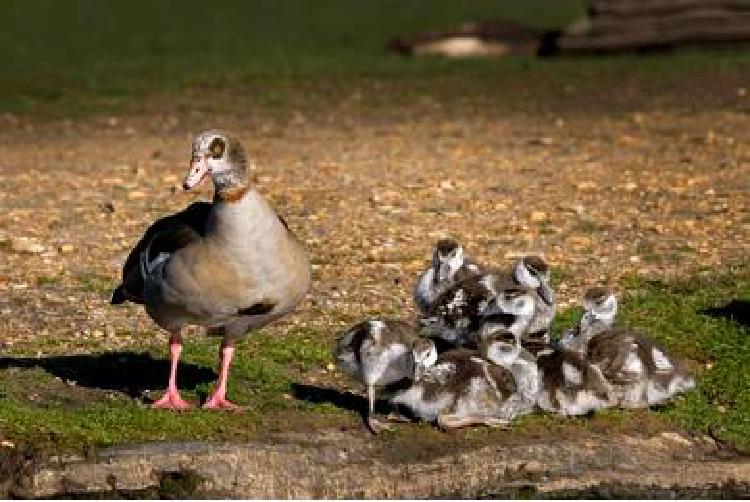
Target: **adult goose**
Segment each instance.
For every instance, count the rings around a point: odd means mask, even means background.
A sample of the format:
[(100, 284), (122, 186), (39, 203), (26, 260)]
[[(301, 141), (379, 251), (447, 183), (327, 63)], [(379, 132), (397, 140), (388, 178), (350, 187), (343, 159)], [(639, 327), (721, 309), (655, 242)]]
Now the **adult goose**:
[(221, 337), (219, 378), (214, 392), (202, 406), (208, 409), (241, 409), (226, 398), (228, 376), (236, 339), (287, 314), (301, 302), (310, 286), (310, 267), (306, 249), (260, 194), (247, 183), (245, 151), (237, 139), (220, 130), (209, 130), (197, 135), (192, 146), (192, 162), (183, 184), (185, 190), (193, 189), (209, 176), (213, 180), (215, 191), (213, 202), (195, 202), (183, 211), (160, 219), (150, 226), (127, 258), (122, 273), (122, 282), (113, 293), (112, 304), (129, 301), (143, 305), (151, 318), (169, 333), (171, 366), (167, 390), (163, 397), (152, 404), (154, 408), (182, 410), (191, 406), (179, 395), (176, 376), (182, 345), (181, 331), (187, 324), (207, 327), (209, 335)]

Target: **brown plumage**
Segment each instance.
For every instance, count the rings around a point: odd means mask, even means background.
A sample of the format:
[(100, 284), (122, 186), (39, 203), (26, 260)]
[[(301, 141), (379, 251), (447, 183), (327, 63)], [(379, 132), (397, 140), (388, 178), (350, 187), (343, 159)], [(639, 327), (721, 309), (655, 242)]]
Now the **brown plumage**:
[(306, 249), (260, 194), (247, 185), (244, 150), (237, 139), (222, 131), (210, 130), (198, 135), (193, 142), (191, 164), (183, 185), (188, 191), (210, 176), (215, 188), (213, 203), (197, 202), (180, 212), (160, 219), (150, 226), (129, 255), (123, 267), (123, 280), (113, 293), (112, 304), (128, 301), (142, 304), (151, 318), (170, 334), (172, 365), (167, 393), (154, 406), (183, 410), (189, 405), (179, 397), (176, 384), (176, 370), (181, 348), (181, 329), (187, 325), (205, 326), (209, 335), (222, 336), (221, 364), (218, 387), (204, 407), (236, 409), (225, 397), (227, 376), (234, 351), (234, 340), (287, 314), (301, 302), (310, 286), (310, 266)]

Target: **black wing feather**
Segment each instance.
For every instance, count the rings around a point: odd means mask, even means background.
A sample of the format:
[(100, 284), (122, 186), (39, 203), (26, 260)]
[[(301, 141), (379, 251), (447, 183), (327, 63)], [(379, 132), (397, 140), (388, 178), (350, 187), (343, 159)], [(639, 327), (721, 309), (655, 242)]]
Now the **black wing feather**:
[(173, 253), (205, 235), (206, 223), (212, 207), (209, 202), (195, 202), (180, 212), (161, 218), (151, 225), (130, 253), (123, 267), (122, 276), (122, 282), (113, 293), (111, 303), (116, 304), (130, 301), (141, 304), (144, 284), (140, 269), (140, 260), (141, 254), (150, 244), (149, 253), (149, 258), (157, 257), (161, 252)]

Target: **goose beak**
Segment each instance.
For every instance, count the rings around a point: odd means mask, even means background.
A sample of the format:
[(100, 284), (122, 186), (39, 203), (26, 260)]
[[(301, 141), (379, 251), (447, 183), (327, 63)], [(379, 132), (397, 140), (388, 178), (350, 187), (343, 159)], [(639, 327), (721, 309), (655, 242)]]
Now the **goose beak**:
[(190, 167), (183, 183), (183, 187), (186, 191), (194, 188), (199, 185), (206, 177), (209, 173), (209, 170), (206, 155), (194, 155)]

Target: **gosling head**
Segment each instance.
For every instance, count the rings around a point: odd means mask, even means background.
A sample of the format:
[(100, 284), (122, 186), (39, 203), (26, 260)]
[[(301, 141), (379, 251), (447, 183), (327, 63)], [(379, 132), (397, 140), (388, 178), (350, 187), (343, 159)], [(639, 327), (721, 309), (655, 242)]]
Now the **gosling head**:
[(548, 305), (553, 305), (555, 300), (555, 296), (550, 284), (550, 270), (548, 265), (541, 257), (535, 256), (527, 256), (516, 262), (513, 268), (513, 279), (519, 284), (536, 291), (541, 299)]
[(495, 308), (501, 315), (499, 316), (492, 316), (492, 323), (496, 323), (502, 326), (519, 339), (525, 332), (535, 313), (534, 293), (526, 288), (510, 284), (499, 288), (494, 298)]
[(479, 347), (480, 352), (483, 357), (494, 364), (506, 367), (514, 363), (518, 358), (522, 349), (519, 338), (510, 330), (504, 326), (487, 324), (484, 330), (483, 339)]
[(432, 265), (434, 272), (434, 278), (436, 282), (443, 282), (452, 279), (465, 263), (465, 257), (463, 248), (457, 241), (451, 238), (446, 238), (438, 241), (433, 252)]
[(581, 333), (586, 334), (591, 330), (601, 328), (606, 329), (613, 325), (617, 311), (617, 300), (613, 291), (606, 287), (595, 287), (586, 291), (583, 301), (584, 312), (580, 324), (580, 329)]

